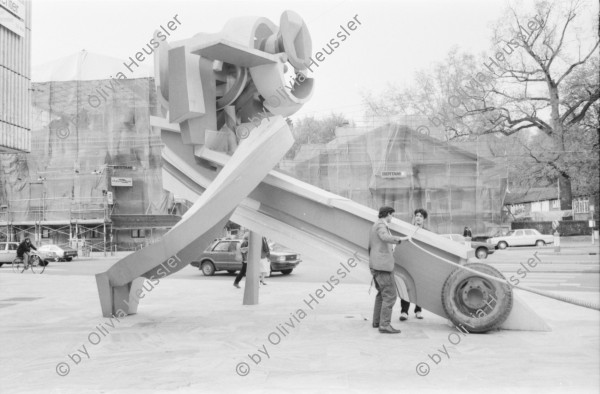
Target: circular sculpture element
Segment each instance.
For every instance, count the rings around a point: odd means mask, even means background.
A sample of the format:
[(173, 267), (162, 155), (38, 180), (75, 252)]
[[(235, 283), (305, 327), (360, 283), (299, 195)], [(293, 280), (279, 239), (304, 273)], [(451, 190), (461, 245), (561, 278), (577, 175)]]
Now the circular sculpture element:
[(304, 21), (297, 13), (288, 10), (283, 12), (280, 19), (280, 27), (279, 37), (283, 45), (283, 49), (288, 57), (288, 60), (296, 70), (305, 70), (310, 64), (310, 58), (312, 51), (312, 43), (308, 29)]
[[(512, 308), (513, 300), (512, 290), (510, 286), (475, 274), (462, 268), (458, 268), (447, 277), (442, 289), (442, 304), (445, 312), (454, 325), (461, 327), (473, 333), (482, 333), (496, 328), (506, 320)], [(480, 263), (466, 264), (466, 267), (482, 272), (482, 273), (504, 279), (501, 273), (491, 266)]]

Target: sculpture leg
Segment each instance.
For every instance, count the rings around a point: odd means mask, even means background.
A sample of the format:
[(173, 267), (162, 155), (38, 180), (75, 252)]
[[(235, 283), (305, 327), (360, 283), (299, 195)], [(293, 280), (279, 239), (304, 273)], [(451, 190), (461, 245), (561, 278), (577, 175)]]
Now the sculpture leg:
[(250, 232), (248, 258), (246, 278), (243, 303), (245, 305), (254, 305), (258, 304), (259, 288), (259, 283), (258, 281), (260, 269), (260, 260), (262, 245), (262, 236), (254, 232)]
[(137, 308), (139, 303), (139, 299), (136, 292), (141, 289), (146, 279), (142, 277), (137, 278), (133, 281), (121, 286), (111, 286), (108, 274), (105, 272), (96, 275), (96, 279), (102, 311), (102, 315), (105, 317), (128, 315), (137, 313)]

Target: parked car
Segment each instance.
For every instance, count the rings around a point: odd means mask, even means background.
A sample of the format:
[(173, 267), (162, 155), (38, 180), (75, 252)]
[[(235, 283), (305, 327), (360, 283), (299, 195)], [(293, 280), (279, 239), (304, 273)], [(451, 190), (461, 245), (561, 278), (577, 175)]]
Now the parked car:
[[(192, 266), (197, 267), (201, 270), (205, 276), (211, 276), (218, 271), (226, 271), (232, 274), (242, 268), (242, 263), (235, 260), (236, 249), (242, 241), (241, 239), (217, 239), (196, 259), (190, 263)], [(285, 248), (275, 244), (270, 244), (271, 251), (270, 260), (271, 272), (280, 272), (285, 275), (290, 274), (297, 266), (301, 261), (299, 254), (285, 250)]]
[(505, 236), (510, 230), (502, 228), (502, 229), (497, 230), (492, 232), (485, 235), (475, 235), (472, 237), (472, 241), (483, 242), (487, 243), (487, 240), (493, 237), (496, 237)]
[(542, 246), (553, 243), (554, 239), (553, 235), (545, 235), (534, 229), (520, 229), (510, 231), (504, 236), (490, 238), (487, 242), (499, 249), (504, 249), (510, 246)]
[(0, 242), (0, 268), (4, 263), (11, 264), (16, 257), (16, 254), (19, 243), (17, 242)]
[[(12, 263), (16, 257), (19, 242), (0, 242), (0, 267), (4, 264), (12, 264)], [(43, 265), (48, 265), (48, 260), (52, 260), (55, 256), (52, 252), (48, 253), (40, 252), (38, 247), (37, 253), (40, 257)], [(37, 252), (32, 249), (33, 254)]]
[[(478, 259), (485, 259), (490, 254), (494, 253), (495, 249), (494, 246), (483, 242), (471, 241), (471, 247), (475, 250), (475, 254)], [(466, 244), (466, 238), (459, 234), (442, 234), (443, 237), (453, 240), (462, 244)]]
[(77, 250), (66, 246), (60, 246), (52, 244), (46, 244), (38, 247), (38, 251), (48, 257), (46, 259), (53, 259), (56, 261), (72, 261), (72, 259), (78, 256)]

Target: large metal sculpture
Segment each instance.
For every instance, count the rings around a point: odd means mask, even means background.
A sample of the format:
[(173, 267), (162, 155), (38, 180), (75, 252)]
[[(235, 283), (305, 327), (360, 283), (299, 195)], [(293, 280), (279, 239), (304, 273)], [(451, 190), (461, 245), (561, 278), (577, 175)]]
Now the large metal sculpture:
[[(160, 128), (163, 142), (163, 181), (165, 188), (196, 203), (178, 224), (161, 241), (127, 257), (96, 277), (104, 316), (135, 313), (143, 283), (148, 279), (157, 281), (187, 265), (216, 237), (229, 219), (324, 263), (324, 268), (355, 257), (366, 263), (368, 232), (377, 216), (374, 210), (271, 170), (294, 142), (283, 116), (292, 115), (311, 97), (314, 81), (305, 74), (311, 52), (311, 41), (306, 25), (297, 14), (287, 11), (282, 14), (279, 27), (266, 18), (254, 17), (231, 19), (217, 34), (199, 34), (187, 40), (170, 43), (162, 42), (155, 55), (157, 89), (163, 117), (152, 117), (152, 125)], [(547, 330), (547, 325), (512, 293), (511, 289), (485, 277), (457, 268), (451, 264), (465, 264), (473, 252), (466, 247), (452, 241), (395, 219), (389, 228), (399, 234), (414, 235), (411, 243), (403, 243), (395, 252), (397, 277), (401, 278), (412, 301), (470, 331), (481, 332), (497, 327), (512, 329)], [(499, 272), (482, 265), (473, 265), (474, 269), (493, 276), (502, 277)]]

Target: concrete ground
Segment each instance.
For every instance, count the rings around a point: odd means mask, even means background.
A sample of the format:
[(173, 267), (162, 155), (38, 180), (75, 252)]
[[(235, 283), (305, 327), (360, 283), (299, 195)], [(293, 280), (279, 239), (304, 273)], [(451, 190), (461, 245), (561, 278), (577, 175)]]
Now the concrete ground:
[[(312, 283), (270, 280), (268, 286), (261, 287), (260, 305), (241, 306), (242, 291), (231, 286), (230, 280), (200, 281), (191, 278), (163, 279), (153, 288), (149, 283), (138, 314), (118, 319), (102, 319), (94, 277), (90, 275), (51, 275), (15, 274), (3, 267), (0, 273), (0, 350), (0, 393), (159, 393), (163, 392), (202, 393), (279, 393), (462, 392), (524, 392), (573, 392), (596, 393), (600, 390), (600, 316), (599, 312), (516, 291), (518, 295), (543, 317), (552, 328), (552, 332), (497, 331), (484, 334), (461, 334), (443, 319), (425, 311), (425, 320), (417, 321), (413, 316), (406, 322), (398, 323), (399, 305), (395, 306), (393, 324), (403, 330), (400, 335), (382, 335), (370, 326), (374, 292), (368, 293), (369, 284), (341, 283), (316, 303), (310, 299), (324, 283)], [(563, 293), (577, 298), (598, 302), (600, 294), (591, 292)], [(335, 274), (336, 266), (322, 268)]]

